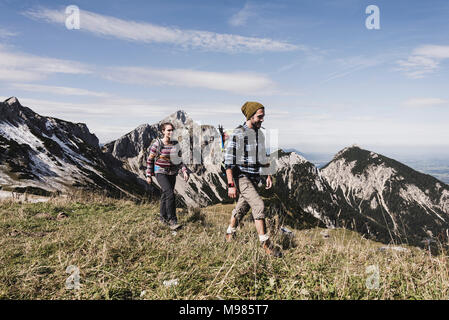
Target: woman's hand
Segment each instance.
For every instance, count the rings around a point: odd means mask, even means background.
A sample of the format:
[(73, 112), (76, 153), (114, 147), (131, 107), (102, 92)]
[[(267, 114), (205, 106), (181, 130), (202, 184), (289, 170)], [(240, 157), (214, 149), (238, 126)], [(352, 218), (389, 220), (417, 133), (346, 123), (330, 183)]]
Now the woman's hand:
[(189, 175), (185, 170), (183, 173), (183, 177), (186, 182), (189, 180)]
[(147, 183), (152, 184), (152, 180), (151, 176), (148, 176), (146, 179)]

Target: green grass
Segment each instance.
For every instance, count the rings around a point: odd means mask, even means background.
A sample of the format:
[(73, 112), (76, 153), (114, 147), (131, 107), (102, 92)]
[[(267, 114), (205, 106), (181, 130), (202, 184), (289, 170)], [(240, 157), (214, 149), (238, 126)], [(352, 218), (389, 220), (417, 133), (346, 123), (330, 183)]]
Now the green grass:
[[(32, 204), (9, 201), (0, 202), (0, 298), (5, 299), (303, 299), (447, 299), (449, 295), (448, 257), (443, 254), (431, 256), (425, 251), (413, 248), (407, 253), (377, 250), (382, 244), (364, 239), (356, 233), (341, 229), (329, 230), (329, 238), (323, 238), (320, 228), (293, 230), (295, 235), (293, 243), (277, 234), (271, 234), (277, 243), (284, 246), (284, 258), (278, 259), (265, 255), (259, 244), (254, 226), (248, 214), (238, 232), (238, 238), (232, 243), (226, 243), (223, 237), (233, 205), (219, 205), (196, 211), (179, 210), (178, 217), (184, 227), (175, 235), (158, 221), (158, 204), (137, 204), (123, 200), (101, 199), (92, 197), (88, 200), (78, 199), (67, 200), (56, 198), (47, 203)], [(67, 268), (70, 264), (80, 269), (81, 289), (66, 289)], [(365, 272), (369, 265), (378, 265), (380, 278), (378, 289), (368, 289), (365, 284), (370, 274)], [(163, 282), (178, 278), (178, 286), (165, 287)], [(57, 219), (59, 212), (67, 213), (67, 218)], [(269, 228), (274, 229), (274, 218)]]

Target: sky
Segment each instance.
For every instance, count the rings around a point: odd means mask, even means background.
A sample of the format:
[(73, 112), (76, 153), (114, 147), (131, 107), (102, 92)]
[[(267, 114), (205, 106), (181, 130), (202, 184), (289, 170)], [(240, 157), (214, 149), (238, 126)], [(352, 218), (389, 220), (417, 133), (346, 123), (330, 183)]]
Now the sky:
[[(296, 149), (302, 152), (335, 153), (345, 147), (356, 144), (365, 149), (386, 154), (449, 154), (449, 35), (449, 1), (374, 0), (218, 1), (37, 1), (33, 0), (11, 1), (0, 1), (0, 98), (17, 97), (22, 104), (43, 115), (87, 124), (103, 143), (116, 139), (144, 123), (153, 124), (177, 110), (184, 110), (197, 122), (233, 128), (245, 121), (239, 108), (247, 101), (258, 101), (266, 107), (265, 128), (279, 130), (279, 147)], [(370, 5), (375, 5), (378, 11), (367, 10)]]

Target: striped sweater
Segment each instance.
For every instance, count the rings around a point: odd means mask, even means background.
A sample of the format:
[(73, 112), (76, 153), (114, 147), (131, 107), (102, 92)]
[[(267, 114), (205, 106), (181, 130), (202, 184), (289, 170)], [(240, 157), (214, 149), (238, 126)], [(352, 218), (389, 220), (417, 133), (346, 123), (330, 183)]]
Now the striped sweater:
[(180, 165), (182, 168), (182, 172), (186, 172), (187, 170), (186, 166), (182, 162), (182, 156), (181, 149), (179, 145), (176, 141), (169, 144), (164, 144), (161, 139), (157, 139), (152, 145), (149, 150), (149, 155), (147, 159), (147, 163), (146, 176), (153, 176), (158, 173), (170, 175), (177, 175)]

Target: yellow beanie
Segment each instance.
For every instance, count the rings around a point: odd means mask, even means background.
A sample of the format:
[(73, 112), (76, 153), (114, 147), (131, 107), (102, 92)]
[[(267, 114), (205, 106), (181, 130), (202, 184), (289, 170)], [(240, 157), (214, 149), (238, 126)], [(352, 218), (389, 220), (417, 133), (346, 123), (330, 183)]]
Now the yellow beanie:
[(243, 114), (246, 116), (246, 120), (248, 120), (258, 111), (256, 110), (263, 108), (264, 110), (264, 106), (261, 104), (257, 102), (246, 102), (242, 107), (241, 109)]

